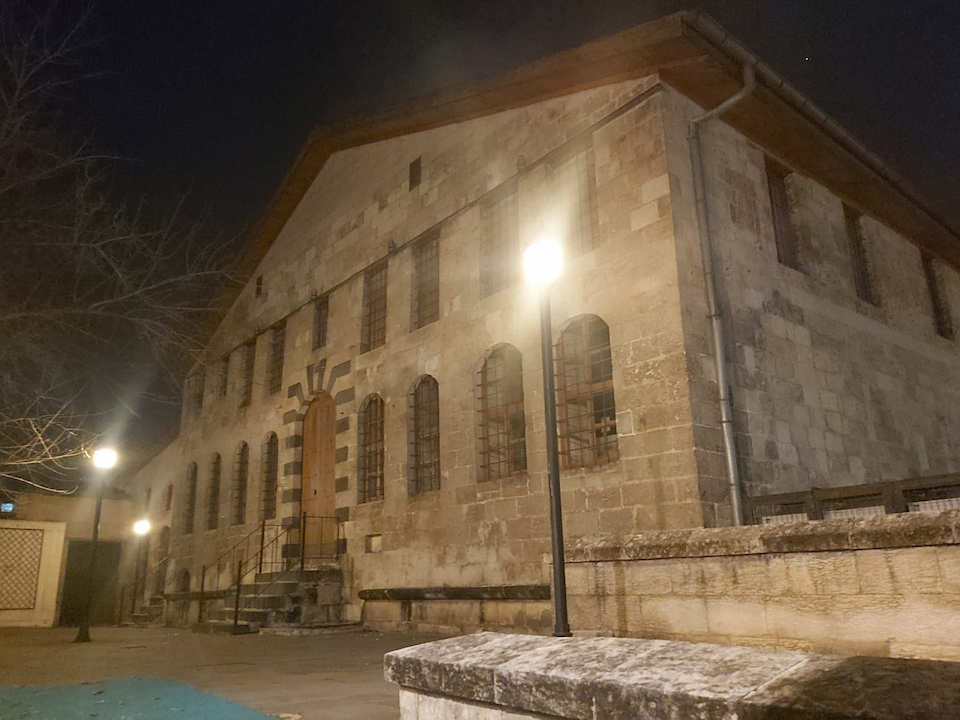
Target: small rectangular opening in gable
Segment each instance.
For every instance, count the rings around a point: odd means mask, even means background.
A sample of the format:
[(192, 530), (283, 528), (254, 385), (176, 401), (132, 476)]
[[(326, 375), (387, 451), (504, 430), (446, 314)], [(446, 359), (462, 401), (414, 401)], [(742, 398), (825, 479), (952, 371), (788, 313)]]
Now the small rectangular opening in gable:
[(422, 166), (421, 157), (418, 157), (409, 164), (409, 190), (412, 190), (419, 186), (421, 182), (422, 172)]

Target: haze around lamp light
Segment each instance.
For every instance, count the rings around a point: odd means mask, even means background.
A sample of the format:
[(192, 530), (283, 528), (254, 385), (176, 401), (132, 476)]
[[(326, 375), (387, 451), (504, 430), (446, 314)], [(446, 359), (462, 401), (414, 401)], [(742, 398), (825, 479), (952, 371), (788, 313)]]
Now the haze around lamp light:
[(150, 529), (150, 523), (147, 519), (142, 519), (135, 522), (133, 528), (134, 532), (138, 535), (144, 535), (148, 533)]
[(525, 276), (529, 282), (540, 287), (547, 286), (558, 278), (561, 273), (563, 264), (563, 251), (559, 244), (551, 240), (541, 240), (528, 247), (524, 253), (523, 262)]
[(93, 462), (94, 466), (100, 469), (109, 469), (115, 467), (118, 457), (117, 452), (111, 448), (98, 448), (93, 454)]

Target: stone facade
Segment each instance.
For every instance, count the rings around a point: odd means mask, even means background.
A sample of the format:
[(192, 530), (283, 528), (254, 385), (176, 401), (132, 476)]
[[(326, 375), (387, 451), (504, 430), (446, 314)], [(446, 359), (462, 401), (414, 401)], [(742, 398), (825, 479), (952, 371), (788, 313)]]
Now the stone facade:
[[(488, 296), (481, 292), (480, 252), (495, 201), (514, 198), (517, 246), (508, 257), (519, 273), (521, 250), (543, 235), (558, 236), (568, 247), (564, 273), (551, 292), (555, 338), (579, 318), (598, 317), (608, 326), (616, 413), (616, 459), (562, 473), (564, 520), (567, 537), (725, 525), (731, 522), (686, 130), (698, 107), (653, 74), (333, 153), (211, 339), (190, 382), (179, 439), (131, 481), (137, 492), (152, 484), (155, 498), (173, 482), (172, 558), (196, 590), (200, 568), (256, 528), (262, 517), (264, 448), (270, 432), (279, 438), (278, 522), (295, 526), (303, 510), (305, 417), (314, 400), (330, 397), (335, 405), (328, 513), (340, 519), (346, 617), (360, 620), (370, 589), (547, 585), (549, 541), (537, 297), (519, 280)], [(861, 224), (879, 306), (855, 298), (841, 201), (812, 181), (795, 174), (788, 180), (802, 263), (799, 271), (778, 264), (761, 148), (716, 120), (703, 128), (708, 194), (734, 369), (739, 458), (750, 495), (960, 470), (960, 362), (956, 342), (936, 335), (918, 248), (867, 217)], [(478, 372), (490, 351), (509, 343), (521, 355), (526, 471), (495, 481), (482, 481), (478, 459)], [(534, 631), (550, 625), (544, 601), (484, 601), (478, 596), (427, 609), (370, 600), (366, 620), (392, 627), (419, 619), (422, 627), (480, 627), (500, 616)], [(439, 489), (410, 494), (410, 394), (425, 374), (439, 384)], [(375, 393), (383, 400), (383, 498), (359, 503), (358, 410)], [(413, 249), (422, 238), (439, 236), (439, 319), (420, 328), (412, 321), (415, 292)], [(385, 343), (363, 353), (365, 278), (372, 267), (386, 267)], [(222, 458), (218, 528), (204, 530), (213, 454)], [(246, 513), (233, 523), (238, 493), (234, 478), (241, 442), (247, 443)], [(960, 312), (960, 274), (939, 263), (936, 268), (952, 312)], [(190, 463), (197, 463), (194, 525), (184, 528)], [(278, 359), (270, 349), (275, 337), (284, 338), (280, 390), (271, 392)], [(324, 343), (316, 343), (317, 301), (326, 302)], [(249, 403), (244, 362), (254, 347)], [(572, 244), (578, 232), (593, 236), (592, 248)]]
[(570, 548), (567, 575), (571, 627), (580, 632), (861, 655), (902, 657), (960, 661), (960, 626), (955, 609), (960, 599), (960, 546), (956, 532), (960, 511), (939, 514), (909, 513), (896, 517), (834, 520), (778, 526), (757, 526), (580, 539)]
[[(875, 305), (858, 298), (842, 201), (808, 178), (792, 172), (787, 178), (791, 217), (796, 232), (799, 270), (778, 262), (763, 150), (722, 122), (712, 121), (702, 131), (710, 223), (728, 333), (739, 460), (747, 494), (761, 495), (955, 472), (960, 471), (960, 351), (957, 340), (938, 336), (918, 248), (865, 214), (860, 222)], [(706, 524), (729, 525), (712, 346), (706, 306), (688, 146), (685, 140), (689, 121), (703, 111), (677, 92), (664, 94), (666, 144), (672, 186), (671, 199), (678, 252), (691, 405), (697, 436), (697, 455)], [(954, 326), (960, 327), (960, 272), (939, 263), (936, 269)]]

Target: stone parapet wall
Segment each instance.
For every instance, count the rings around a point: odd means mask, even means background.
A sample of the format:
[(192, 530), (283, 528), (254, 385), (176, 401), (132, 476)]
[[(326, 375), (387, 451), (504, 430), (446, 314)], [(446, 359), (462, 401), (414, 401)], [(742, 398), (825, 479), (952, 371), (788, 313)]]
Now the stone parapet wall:
[(960, 511), (936, 515), (908, 514), (875, 518), (834, 520), (775, 526), (753, 526), (586, 538), (573, 541), (568, 550), (567, 580), (571, 625), (576, 631), (628, 636), (870, 655), (955, 660), (960, 659)]
[(452, 634), (482, 630), (491, 630), (538, 634), (548, 634), (552, 625), (551, 600), (472, 599), (452, 600), (417, 599), (413, 600), (368, 600), (363, 603), (362, 621), (365, 628), (383, 632), (395, 631)]
[(960, 714), (960, 665), (886, 658), (840, 657), (666, 641), (613, 638), (552, 638), (483, 633), (414, 646), (388, 653), (384, 661), (386, 678), (400, 686), (401, 720), (446, 720), (453, 717), (480, 720), (528, 719), (629, 720), (799, 720), (861, 718), (888, 720), (955, 718)]

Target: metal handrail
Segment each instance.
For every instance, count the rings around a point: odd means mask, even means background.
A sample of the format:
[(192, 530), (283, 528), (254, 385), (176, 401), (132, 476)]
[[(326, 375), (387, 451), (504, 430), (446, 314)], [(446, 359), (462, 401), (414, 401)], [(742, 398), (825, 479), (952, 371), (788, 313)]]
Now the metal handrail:
[[(255, 534), (262, 531), (263, 527), (267, 525), (266, 521), (264, 520), (255, 528), (224, 552), (213, 561), (206, 566), (209, 567), (215, 564), (219, 566), (222, 560), (235, 553), (236, 550), (242, 545), (248, 542), (251, 537)], [(270, 526), (282, 526), (278, 523), (271, 523)]]
[(919, 477), (829, 488), (813, 488), (809, 490), (744, 498), (744, 506), (749, 523), (761, 522), (756, 510), (763, 508), (795, 506), (796, 511), (805, 513), (810, 520), (824, 519), (825, 505), (842, 501), (854, 502), (875, 498), (888, 514), (902, 513), (908, 511), (908, 494), (944, 488), (960, 488), (960, 472), (939, 475)]
[[(247, 550), (252, 539), (259, 534), (259, 544), (255, 546), (257, 550), (253, 553), (262, 555), (267, 527), (273, 527), (282, 528), (277, 537), (288, 532), (278, 523), (268, 523), (264, 520), (225, 551), (218, 556), (212, 563), (206, 564), (201, 567), (200, 593), (198, 616), (198, 623), (203, 621), (204, 602), (207, 592), (220, 593), (220, 580), (225, 560), (229, 560), (233, 566), (240, 568), (244, 565), (248, 565), (248, 572), (243, 575), (249, 574), (249, 554)], [(209, 591), (206, 587), (206, 581), (207, 569), (216, 567), (216, 586)], [(225, 589), (228, 591), (234, 589), (234, 584), (230, 583)]]
[[(324, 534), (325, 521), (333, 523), (336, 533), (333, 545), (334, 549), (331, 559), (339, 559), (340, 533), (340, 524), (337, 518), (325, 516), (310, 516), (305, 513), (301, 515), (299, 526), (289, 526), (262, 547), (259, 552), (260, 562), (258, 573), (262, 571), (262, 563), (263, 551), (282, 540), (289, 537), (291, 531), (295, 529), (299, 531), (299, 564), (289, 564), (267, 583), (260, 587), (255, 584), (253, 593), (249, 595), (243, 595), (240, 588), (245, 577), (250, 574), (251, 570), (244, 572), (238, 570), (234, 610), (234, 628), (238, 625), (241, 610), (264, 595), (271, 588), (286, 578), (287, 574), (292, 570), (297, 569), (302, 572), (307, 555), (305, 541), (308, 527), (311, 520), (319, 520), (321, 547)], [(240, 563), (241, 567), (259, 555), (256, 553)], [(321, 553), (320, 555), (312, 556), (308, 559), (327, 558), (326, 554)]]

